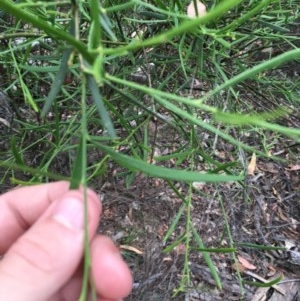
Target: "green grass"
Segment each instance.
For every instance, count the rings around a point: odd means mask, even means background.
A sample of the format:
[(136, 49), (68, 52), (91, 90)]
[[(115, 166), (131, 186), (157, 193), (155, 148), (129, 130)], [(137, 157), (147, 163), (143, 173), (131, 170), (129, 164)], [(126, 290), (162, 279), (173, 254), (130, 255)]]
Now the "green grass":
[[(126, 183), (131, 184), (138, 171), (155, 178), (165, 178), (177, 194), (173, 181), (187, 182), (189, 188), (193, 182), (212, 182), (237, 181), (242, 186), (245, 168), (239, 157), (240, 150), (245, 151), (247, 159), (253, 152), (262, 157), (268, 157), (274, 141), (269, 139), (269, 132), (276, 137), (285, 136), (296, 142), (300, 142), (300, 129), (278, 122), (299, 109), (299, 77), (293, 77), (291, 66), (299, 66), (300, 54), (299, 37), (291, 31), (299, 21), (297, 14), (297, 1), (251, 1), (246, 3), (237, 0), (217, 1), (205, 1), (209, 13), (203, 18), (189, 19), (184, 12), (189, 1), (104, 1), (90, 0), (41, 2), (1, 0), (0, 5), (0, 64), (3, 90), (10, 95), (17, 110), (16, 121), (18, 128), (10, 148), (2, 152), (0, 164), (6, 175), (10, 174), (14, 183), (30, 184), (62, 178), (70, 179), (72, 188), (91, 183), (95, 177), (105, 177), (108, 163), (112, 160), (125, 169)], [(183, 290), (189, 281), (188, 261), (190, 238), (195, 239), (199, 248), (204, 247), (200, 237), (193, 228), (188, 215), (185, 242), (187, 249), (183, 281), (179, 290)], [(233, 162), (225, 162), (214, 155), (218, 141), (231, 145)], [(260, 134), (261, 142), (253, 147), (238, 136), (248, 131)], [(153, 155), (158, 140), (167, 140), (170, 151), (164, 155)], [(220, 281), (207, 252), (202, 252), (220, 288)], [(184, 206), (190, 209), (191, 187), (188, 198), (181, 196)], [(17, 169), (26, 172), (25, 180), (16, 176)], [(174, 229), (182, 214), (188, 213), (179, 212), (171, 229)], [(154, 120), (160, 131), (150, 130)], [(96, 155), (96, 160), (89, 162), (89, 158)], [(211, 143), (207, 144), (206, 134)]]

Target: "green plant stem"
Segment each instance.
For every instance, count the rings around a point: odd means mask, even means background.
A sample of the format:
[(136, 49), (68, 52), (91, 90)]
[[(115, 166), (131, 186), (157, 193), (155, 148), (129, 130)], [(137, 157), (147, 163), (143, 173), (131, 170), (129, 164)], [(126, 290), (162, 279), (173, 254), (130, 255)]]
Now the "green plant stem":
[(75, 48), (78, 52), (82, 54), (82, 55), (89, 64), (93, 64), (94, 57), (89, 53), (85, 44), (75, 38), (71, 35), (66, 32), (65, 31), (55, 27), (49, 23), (48, 23), (37, 16), (33, 14), (29, 13), (24, 9), (19, 9), (18, 5), (8, 0), (0, 0), (0, 8), (20, 19), (29, 23), (44, 31), (48, 35), (56, 39), (60, 39), (67, 42)]
[(213, 90), (208, 93), (199, 99), (195, 101), (195, 102), (200, 104), (213, 96), (223, 90), (247, 79), (253, 78), (255, 76), (259, 73), (273, 68), (278, 66), (286, 62), (300, 58), (300, 49), (293, 49), (277, 56), (269, 60), (257, 65), (250, 69), (246, 70), (245, 71), (230, 79), (222, 84), (218, 86)]
[(227, 0), (222, 2), (206, 15), (202, 17), (186, 21), (182, 23), (179, 27), (175, 27), (164, 33), (149, 39), (142, 41), (139, 40), (126, 46), (117, 48), (108, 48), (103, 50), (103, 53), (107, 55), (118, 54), (127, 54), (128, 51), (136, 50), (147, 47), (151, 47), (169, 42), (172, 38), (181, 34), (188, 32), (192, 32), (196, 30), (198, 26), (204, 24), (214, 21), (231, 9), (241, 2), (242, 0)]

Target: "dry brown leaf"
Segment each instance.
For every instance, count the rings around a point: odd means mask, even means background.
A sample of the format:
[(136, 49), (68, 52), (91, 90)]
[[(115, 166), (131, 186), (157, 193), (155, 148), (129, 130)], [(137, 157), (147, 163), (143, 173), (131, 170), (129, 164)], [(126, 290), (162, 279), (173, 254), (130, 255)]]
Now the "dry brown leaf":
[(266, 213), (265, 216), (266, 221), (269, 225), (269, 223), (271, 219), (271, 215), (268, 213)]
[(174, 249), (178, 255), (182, 255), (186, 253), (186, 247), (185, 245), (181, 243), (182, 244), (177, 245)]
[(278, 168), (277, 170), (273, 163), (260, 163), (259, 165), (259, 169), (263, 171), (269, 172), (271, 173), (278, 174)]
[(120, 249), (127, 250), (135, 253), (139, 255), (142, 255), (143, 253), (142, 251), (134, 247), (126, 245), (120, 245)]
[(277, 189), (276, 191), (275, 187), (272, 187), (273, 193), (276, 197), (278, 194)]
[(254, 174), (256, 167), (256, 154), (254, 153), (253, 152), (251, 160), (248, 166), (248, 175), (254, 175)]
[(299, 224), (299, 221), (295, 220), (297, 219), (291, 218), (290, 218), (292, 226), (293, 229), (296, 230)]
[(284, 214), (281, 208), (281, 207), (278, 206), (277, 211), (279, 215), (279, 216), (281, 219), (282, 220), (288, 222), (289, 222), (289, 220)]
[(247, 269), (240, 263), (237, 263), (237, 266), (236, 264), (232, 264), (232, 269), (236, 271), (238, 269), (239, 272), (242, 273)]
[(173, 261), (172, 257), (170, 256), (165, 257), (163, 258), (163, 262), (166, 262)]
[(269, 277), (273, 277), (276, 273), (277, 271), (276, 270), (273, 266), (269, 265), (268, 267), (269, 271), (267, 275)]
[(199, 15), (197, 15), (194, 3), (194, 1), (192, 0), (188, 6), (187, 11), (187, 13), (188, 17), (193, 18), (200, 17), (206, 15), (207, 13), (205, 5), (201, 2), (197, 0), (196, 2), (196, 6), (198, 14)]
[(222, 159), (225, 159), (227, 154), (225, 151), (221, 151), (215, 150), (215, 155)]
[(203, 190), (203, 189), (206, 184), (205, 182), (193, 182), (192, 185), (194, 189), (200, 191), (198, 190)]
[(158, 227), (157, 233), (160, 237), (164, 236), (164, 235), (167, 231), (168, 230), (168, 226), (164, 223), (162, 225), (161, 223)]
[(295, 165), (293, 166), (292, 166), (290, 170), (292, 171), (296, 171), (300, 170), (300, 165)]
[(255, 270), (256, 268), (255, 266), (251, 264), (248, 260), (244, 258), (239, 255), (237, 257), (239, 262), (247, 269), (251, 270)]

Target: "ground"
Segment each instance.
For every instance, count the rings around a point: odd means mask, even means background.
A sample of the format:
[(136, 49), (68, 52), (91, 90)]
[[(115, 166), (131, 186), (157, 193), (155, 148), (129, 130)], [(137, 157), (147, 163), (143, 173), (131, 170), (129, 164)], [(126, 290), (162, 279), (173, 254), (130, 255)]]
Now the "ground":
[[(224, 184), (213, 185), (209, 184), (201, 184), (193, 193), (191, 218), (206, 247), (228, 246), (228, 239), (225, 234), (227, 225), (237, 248), (236, 256), (240, 259), (239, 271), (243, 280), (256, 281), (254, 274), (268, 280), (273, 277), (281, 275), (286, 279), (300, 278), (300, 261), (292, 262), (287, 251), (264, 250), (247, 247), (246, 244), (286, 247), (296, 252), (300, 239), (299, 235), (300, 215), (299, 191), (300, 187), (300, 173), (299, 158), (293, 156), (299, 152), (300, 146), (282, 138), (274, 148), (281, 158), (287, 159), (288, 164), (258, 157), (254, 174), (247, 177), (244, 183)], [(182, 202), (166, 182), (137, 174), (134, 183), (127, 190), (124, 180), (112, 177), (106, 178), (101, 188), (95, 187), (102, 196), (104, 208), (99, 231), (112, 237), (120, 247), (124, 257), (132, 269), (135, 281), (133, 293), (127, 300), (169, 300), (180, 284), (184, 264), (185, 246), (181, 243), (171, 253), (164, 254), (163, 250), (175, 240), (185, 229), (185, 217), (182, 218), (168, 241), (164, 241), (164, 237), (182, 206)], [(191, 272), (190, 290), (178, 294), (174, 300), (241, 300), (254, 300), (257, 288), (246, 285), (242, 298), (236, 271), (231, 254), (210, 254), (223, 284), (223, 290), (217, 289), (200, 251), (191, 251), (189, 259), (189, 265)], [(275, 300), (276, 290), (270, 289), (261, 300)], [(177, 182), (177, 187), (183, 195), (187, 195), (187, 186)], [(224, 213), (228, 224), (224, 224)], [(287, 294), (291, 290), (283, 287)], [(281, 299), (285, 300), (299, 300), (297, 299)], [(248, 260), (244, 264), (243, 259)], [(247, 274), (250, 270), (253, 274)]]

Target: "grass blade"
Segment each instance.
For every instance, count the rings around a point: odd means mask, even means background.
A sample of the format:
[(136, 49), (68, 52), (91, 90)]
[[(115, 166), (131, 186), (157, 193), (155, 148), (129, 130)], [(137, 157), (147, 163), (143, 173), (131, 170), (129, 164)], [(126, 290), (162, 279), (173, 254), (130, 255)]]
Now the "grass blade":
[[(222, 285), (216, 269), (209, 255), (206, 251), (201, 251), (203, 257), (207, 265), (210, 270), (211, 274), (215, 281), (217, 286), (220, 290), (222, 289)], [(200, 249), (205, 249), (205, 248), (201, 239), (194, 227), (192, 225), (192, 231), (196, 241), (199, 246)]]
[(70, 189), (77, 189), (81, 186), (80, 185), (84, 183), (84, 178), (85, 172), (83, 169), (84, 163), (83, 165), (84, 156), (87, 155), (83, 152), (84, 148), (84, 140), (82, 136), (78, 145), (77, 152), (76, 161), (75, 161), (71, 177), (70, 185)]
[(72, 49), (68, 49), (66, 50), (65, 50), (62, 56), (62, 58), (59, 70), (55, 78), (51, 87), (51, 89), (46, 100), (41, 113), (41, 117), (44, 118), (47, 113), (48, 113), (56, 98), (63, 84), (68, 71), (68, 61), (70, 56), (72, 52)]
[(95, 80), (91, 75), (87, 75), (88, 84), (93, 97), (94, 102), (97, 108), (99, 114), (103, 123), (104, 128), (107, 130), (109, 136), (116, 139), (116, 135), (113, 124), (109, 115), (108, 111), (107, 111), (103, 102), (102, 97), (99, 91), (99, 88)]
[(221, 182), (236, 181), (244, 179), (240, 176), (224, 175), (206, 174), (208, 173), (203, 174), (196, 172), (173, 169), (152, 165), (144, 162), (144, 161), (136, 159), (126, 155), (118, 153), (111, 148), (95, 142), (93, 143), (100, 149), (111, 156), (111, 158), (117, 162), (121, 165), (127, 168), (132, 171), (140, 171), (150, 176), (161, 178), (186, 182)]

